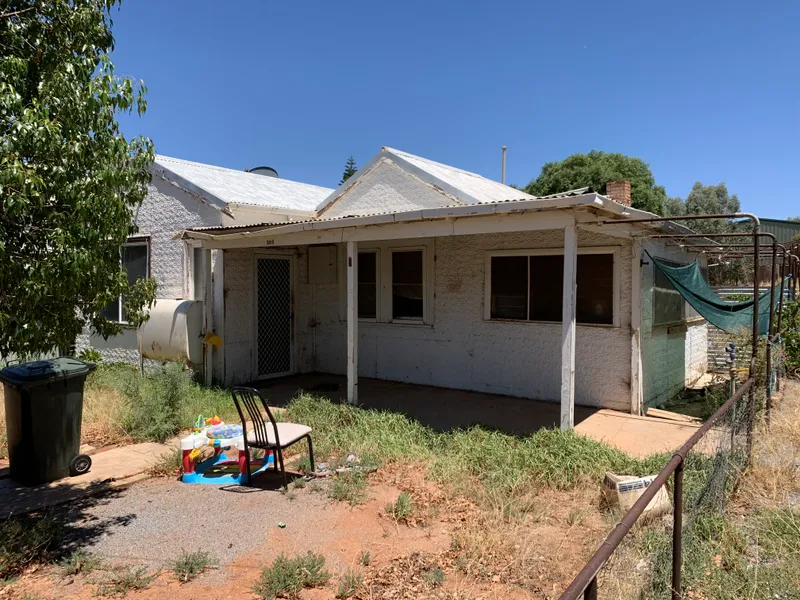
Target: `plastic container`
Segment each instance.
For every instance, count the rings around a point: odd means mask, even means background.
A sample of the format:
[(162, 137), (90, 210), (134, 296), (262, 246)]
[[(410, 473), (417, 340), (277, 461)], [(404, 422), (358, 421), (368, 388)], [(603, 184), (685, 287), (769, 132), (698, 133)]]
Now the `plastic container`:
[(53, 359), (10, 365), (0, 371), (0, 379), (4, 384), (4, 396), (8, 447), (11, 479), (25, 485), (37, 485), (88, 472), (92, 464), (88, 456), (79, 454), (84, 384), (87, 377), (96, 367), (71, 357), (60, 357)]

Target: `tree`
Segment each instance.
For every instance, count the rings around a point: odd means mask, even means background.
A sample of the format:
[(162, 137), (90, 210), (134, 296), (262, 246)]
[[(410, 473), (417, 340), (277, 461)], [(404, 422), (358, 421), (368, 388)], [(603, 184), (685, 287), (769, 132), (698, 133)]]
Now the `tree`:
[(559, 162), (546, 163), (542, 168), (540, 175), (525, 188), (526, 192), (539, 196), (562, 192), (582, 187), (590, 187), (595, 191), (602, 194), (606, 193), (606, 186), (608, 182), (626, 179), (631, 182), (632, 207), (660, 215), (664, 213), (664, 204), (667, 198), (664, 187), (656, 185), (654, 177), (648, 165), (640, 159), (617, 153), (609, 153), (594, 150), (586, 154), (574, 154)]
[(357, 172), (356, 162), (354, 158), (351, 154), (347, 160), (341, 181), (338, 183), (341, 185)]
[(800, 216), (796, 216), (794, 217), (788, 217), (787, 220), (790, 221), (796, 222), (800, 222)]
[[(740, 202), (736, 195), (730, 195), (724, 182), (716, 185), (705, 185), (697, 181), (684, 202), (679, 198), (670, 198), (667, 203), (668, 209), (667, 216), (718, 214), (732, 214), (740, 211)], [(713, 219), (711, 220), (697, 220), (685, 223), (690, 228), (700, 233), (735, 233), (741, 229), (734, 221), (727, 219)]]
[(152, 142), (145, 138), (126, 139), (115, 120), (118, 112), (146, 111), (145, 86), (128, 78), (116, 78), (109, 54), (114, 46), (110, 13), (119, 0), (6, 0), (0, 10), (0, 34), (3, 50), (0, 60), (0, 268), (0, 355), (28, 355), (70, 346), (86, 324), (104, 338), (121, 332), (121, 326), (102, 316), (103, 308), (123, 296), (128, 320), (134, 327), (143, 321), (155, 295), (155, 283), (150, 280), (129, 284), (120, 261), (120, 246), (136, 229), (132, 221), (133, 210), (144, 199), (150, 177), (149, 166), (154, 157)]

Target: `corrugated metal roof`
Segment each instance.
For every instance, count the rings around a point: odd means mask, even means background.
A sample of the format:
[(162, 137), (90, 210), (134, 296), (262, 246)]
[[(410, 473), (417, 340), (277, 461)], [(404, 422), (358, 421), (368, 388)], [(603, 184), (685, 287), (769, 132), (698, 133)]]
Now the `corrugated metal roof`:
[(517, 189), (486, 178), (478, 174), (433, 161), (429, 159), (384, 146), (383, 151), (390, 155), (394, 155), (406, 161), (410, 164), (454, 188), (457, 196), (466, 204), (496, 203), (511, 199), (518, 200), (532, 200), (536, 197)]
[(332, 189), (210, 165), (165, 156), (157, 155), (155, 161), (155, 168), (166, 178), (180, 185), (182, 181), (175, 181), (173, 174), (206, 192), (226, 204), (238, 204), (269, 208), (299, 211), (314, 212), (317, 205), (331, 193)]

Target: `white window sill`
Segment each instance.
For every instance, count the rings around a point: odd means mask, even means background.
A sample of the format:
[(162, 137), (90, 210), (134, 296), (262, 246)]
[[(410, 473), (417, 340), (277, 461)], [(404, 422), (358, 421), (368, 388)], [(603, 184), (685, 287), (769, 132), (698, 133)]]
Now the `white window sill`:
[[(433, 324), (416, 321), (392, 321), (388, 322), (382, 321), (377, 321), (373, 319), (359, 319), (358, 322), (359, 326), (364, 326), (368, 328), (400, 328), (423, 329), (433, 329)], [(340, 323), (345, 324), (347, 323), (346, 319), (344, 320), (340, 320)]]
[[(484, 318), (483, 321), (486, 323), (501, 323), (512, 324), (535, 325), (551, 325), (562, 326), (562, 321), (540, 321), (492, 318), (488, 319)], [(597, 328), (608, 329), (617, 329), (621, 326), (612, 324), (600, 324), (576, 323), (577, 327)]]

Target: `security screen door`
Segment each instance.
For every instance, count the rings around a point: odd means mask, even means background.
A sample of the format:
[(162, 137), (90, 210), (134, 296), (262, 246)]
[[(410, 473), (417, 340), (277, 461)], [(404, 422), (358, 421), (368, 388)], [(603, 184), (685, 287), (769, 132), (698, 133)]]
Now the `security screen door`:
[(256, 270), (257, 300), (256, 330), (257, 334), (257, 372), (259, 378), (270, 377), (287, 374), (292, 371), (292, 309), (291, 286), (291, 258), (257, 258)]

